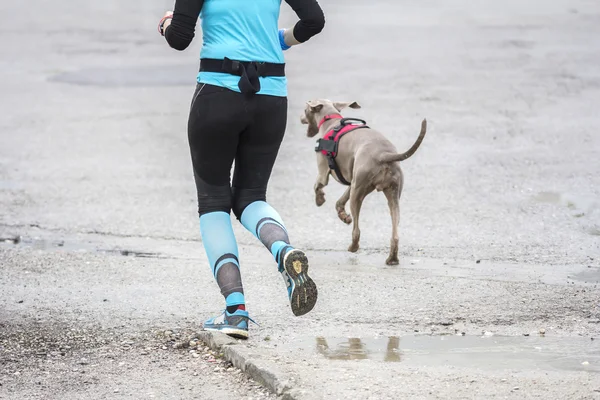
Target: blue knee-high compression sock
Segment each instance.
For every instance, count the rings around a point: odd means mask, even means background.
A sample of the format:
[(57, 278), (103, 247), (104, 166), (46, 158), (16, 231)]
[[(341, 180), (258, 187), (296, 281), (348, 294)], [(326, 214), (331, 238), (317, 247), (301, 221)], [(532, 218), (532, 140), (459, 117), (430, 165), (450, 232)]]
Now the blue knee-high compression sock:
[(238, 256), (238, 249), (236, 240), (231, 223), (230, 214), (223, 212), (211, 212), (200, 217), (200, 230), (204, 248), (214, 276), (226, 301), (227, 307), (240, 305), (244, 305), (245, 303)]
[(256, 201), (247, 206), (243, 212), (240, 219), (243, 226), (262, 242), (265, 247), (270, 251), (278, 264), (281, 272), (282, 267), (280, 258), (285, 253), (281, 251), (291, 249), (289, 238), (287, 231), (280, 216), (274, 208), (264, 201)]

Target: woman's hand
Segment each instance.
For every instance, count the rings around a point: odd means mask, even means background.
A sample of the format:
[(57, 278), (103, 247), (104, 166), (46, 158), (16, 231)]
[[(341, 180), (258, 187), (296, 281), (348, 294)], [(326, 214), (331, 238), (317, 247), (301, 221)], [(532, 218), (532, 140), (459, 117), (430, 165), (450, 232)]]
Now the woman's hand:
[(173, 15), (173, 11), (167, 11), (161, 19), (159, 25), (159, 33), (164, 36), (164, 34), (167, 28), (171, 23)]

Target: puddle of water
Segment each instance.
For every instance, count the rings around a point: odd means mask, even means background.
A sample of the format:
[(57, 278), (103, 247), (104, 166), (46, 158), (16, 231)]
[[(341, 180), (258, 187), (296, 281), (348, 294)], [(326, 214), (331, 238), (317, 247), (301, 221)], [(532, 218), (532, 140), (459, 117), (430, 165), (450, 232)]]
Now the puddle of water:
[(589, 283), (593, 283), (595, 282), (600, 283), (600, 268), (592, 268), (590, 267), (585, 270), (572, 276), (571, 279)]
[(373, 341), (366, 342), (362, 339), (358, 338), (350, 338), (343, 340), (333, 340), (322, 337), (316, 337), (316, 348), (318, 353), (329, 359), (336, 360), (357, 360), (373, 358), (374, 354), (384, 353), (383, 360), (387, 362), (401, 362), (399, 346), (400, 342), (400, 337), (388, 337), (386, 349), (377, 347), (383, 343), (375, 343), (376, 349), (372, 349)]
[(174, 65), (172, 66), (149, 66), (129, 67), (101, 68), (103, 67), (83, 69), (78, 71), (66, 72), (54, 75), (48, 79), (51, 81), (79, 85), (90, 86), (113, 87), (138, 87), (161, 86), (174, 86), (178, 85), (187, 86), (194, 86), (196, 82), (195, 78), (197, 74), (197, 67), (193, 65), (180, 66)]
[(301, 341), (300, 346), (331, 360), (364, 360), (368, 359), (388, 363), (401, 363), (407, 366), (451, 366), (472, 368), (495, 369), (581, 371), (600, 373), (600, 340), (580, 337), (568, 338), (540, 337), (474, 336), (455, 336), (418, 336), (370, 338), (332, 338), (318, 337), (314, 339)]
[(38, 250), (51, 250), (59, 248), (66, 251), (77, 252), (107, 253), (118, 254), (124, 256), (151, 258), (164, 258), (161, 254), (158, 253), (118, 249), (104, 249), (98, 248), (90, 244), (75, 243), (58, 240), (53, 241), (49, 240), (32, 239), (16, 236), (14, 237), (0, 238), (0, 244), (7, 245), (5, 244), (32, 248)]
[(550, 192), (541, 192), (534, 196), (532, 200), (542, 203), (561, 205), (566, 207), (570, 210), (576, 211), (573, 215), (574, 218), (582, 218), (593, 211), (598, 208), (598, 200), (590, 197), (563, 194), (549, 191)]
[(560, 193), (552, 192), (540, 192), (538, 195), (534, 196), (534, 200), (543, 203), (559, 204), (561, 202), (562, 196)]
[(16, 184), (18, 183), (12, 181), (8, 181), (0, 180), (0, 189), (5, 190), (13, 190), (19, 188), (19, 184)]
[(160, 256), (158, 253), (146, 252), (137, 251), (123, 250), (101, 250), (99, 251), (105, 252), (118, 253), (124, 256), (129, 256), (147, 258), (160, 258)]
[(20, 243), (21, 241), (21, 237), (19, 236), (12, 236), (10, 237), (0, 237), (0, 243), (4, 243), (16, 245)]

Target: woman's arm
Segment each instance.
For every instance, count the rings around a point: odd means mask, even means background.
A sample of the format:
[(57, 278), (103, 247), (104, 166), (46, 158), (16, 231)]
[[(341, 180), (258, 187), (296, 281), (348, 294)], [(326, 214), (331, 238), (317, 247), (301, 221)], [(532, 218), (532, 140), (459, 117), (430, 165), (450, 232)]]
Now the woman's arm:
[(321, 32), (325, 24), (325, 18), (322, 9), (316, 0), (285, 0), (295, 12), (300, 19), (292, 29), (283, 30), (284, 45), (291, 46), (306, 42), (312, 37)]
[(163, 27), (163, 33), (169, 45), (173, 48), (180, 51), (185, 50), (193, 40), (195, 33), (195, 29), (199, 15), (205, 0), (176, 0), (172, 18), (165, 21)]

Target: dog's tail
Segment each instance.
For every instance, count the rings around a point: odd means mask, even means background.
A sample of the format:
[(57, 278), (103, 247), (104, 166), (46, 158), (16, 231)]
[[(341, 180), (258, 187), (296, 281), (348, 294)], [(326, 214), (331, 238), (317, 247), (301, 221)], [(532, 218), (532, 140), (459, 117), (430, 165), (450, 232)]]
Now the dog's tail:
[(407, 151), (403, 153), (389, 154), (385, 154), (380, 157), (380, 162), (387, 163), (393, 162), (397, 162), (405, 160), (412, 156), (420, 146), (424, 138), (426, 133), (427, 123), (426, 119), (423, 119), (421, 126), (421, 130), (419, 136), (416, 141), (411, 148)]

